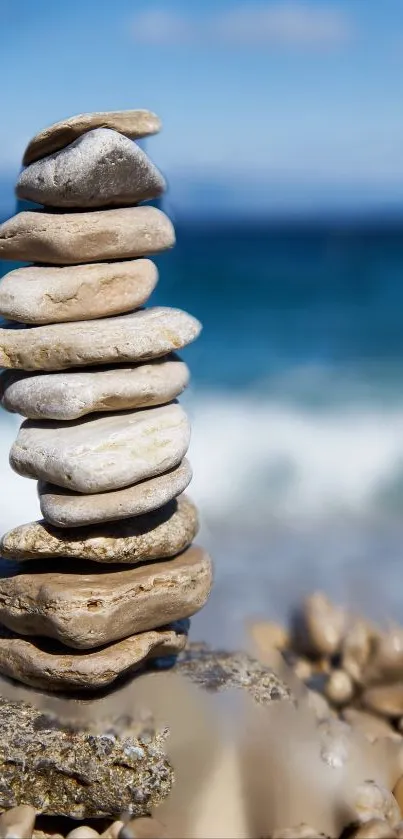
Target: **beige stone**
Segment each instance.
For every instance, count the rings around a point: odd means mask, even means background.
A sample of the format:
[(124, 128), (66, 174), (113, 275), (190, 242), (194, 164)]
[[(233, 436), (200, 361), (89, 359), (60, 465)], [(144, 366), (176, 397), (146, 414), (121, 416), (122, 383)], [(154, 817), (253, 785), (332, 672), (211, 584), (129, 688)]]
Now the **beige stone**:
[(168, 839), (169, 835), (164, 825), (159, 821), (152, 817), (141, 817), (129, 821), (122, 829), (119, 835), (119, 839)]
[(95, 839), (100, 836), (99, 832), (87, 825), (80, 825), (80, 826), (72, 830), (67, 834), (66, 839)]
[(403, 682), (397, 682), (395, 683), (371, 687), (365, 690), (362, 695), (362, 702), (365, 707), (383, 716), (390, 717), (399, 717), (403, 715)]
[(112, 263), (100, 263), (63, 267), (28, 266), (11, 271), (2, 278), (0, 286), (0, 314), (9, 320), (36, 325), (73, 321), (90, 320), (128, 312), (144, 304), (148, 299), (155, 287), (158, 277), (157, 268), (150, 259), (137, 259)]
[(0, 628), (0, 673), (32, 687), (53, 691), (95, 690), (110, 685), (119, 677), (133, 672), (149, 659), (178, 654), (186, 645), (186, 636), (171, 630), (156, 630), (135, 635), (98, 650), (87, 652), (70, 651), (57, 642), (44, 639), (27, 640)]
[(401, 819), (400, 810), (396, 800), (390, 790), (372, 781), (367, 781), (357, 787), (353, 794), (352, 800), (352, 804), (357, 820), (362, 823), (367, 822), (372, 819), (377, 819), (386, 820), (392, 828), (398, 824)]
[(361, 825), (351, 833), (349, 833), (350, 839), (395, 839), (398, 835), (386, 820), (374, 818)]
[(39, 479), (83, 493), (93, 494), (122, 488), (163, 473), (180, 463), (188, 448), (190, 436), (189, 422), (183, 409), (176, 402), (165, 406), (145, 410), (85, 418), (71, 423), (24, 421), (10, 453), (10, 464), (15, 471), (24, 476)]
[(352, 679), (347, 672), (341, 669), (335, 668), (330, 674), (325, 686), (325, 694), (327, 698), (333, 705), (340, 706), (346, 705), (348, 703), (352, 700), (354, 693), (354, 687)]
[(383, 718), (355, 708), (345, 708), (342, 712), (343, 719), (347, 722), (354, 728), (362, 732), (371, 743), (380, 738), (389, 738), (397, 741), (401, 741), (401, 735), (393, 729), (389, 723)]
[(123, 563), (127, 564), (142, 563), (157, 559), (173, 556), (188, 547), (198, 532), (198, 519), (196, 507), (186, 496), (181, 496), (162, 507), (145, 515), (93, 527), (85, 527), (69, 529), (59, 529), (42, 521), (30, 523), (18, 526), (4, 535), (1, 541), (1, 554), (5, 559), (31, 560), (40, 558), (49, 560), (50, 564), (58, 557), (69, 559), (84, 559), (102, 563)]
[(75, 649), (88, 649), (100, 647), (131, 635), (158, 628), (189, 617), (201, 609), (208, 598), (212, 582), (211, 561), (202, 549), (193, 547), (173, 559), (112, 571), (94, 571), (88, 566), (71, 572), (60, 563), (50, 571), (44, 571), (42, 565), (31, 572), (18, 568), (16, 575), (0, 578), (0, 618), (2, 625), (21, 635), (50, 637), (59, 640), (62, 644)]
[(184, 346), (196, 339), (200, 332), (200, 323), (190, 315), (177, 309), (155, 307), (123, 316), (96, 320), (41, 326), (26, 329), (0, 328), (0, 365), (12, 369), (55, 371), (75, 367), (142, 361), (160, 357)]
[(31, 139), (24, 153), (23, 162), (25, 166), (32, 162), (68, 145), (85, 133), (96, 128), (111, 128), (132, 139), (137, 139), (158, 133), (161, 128), (161, 122), (157, 115), (147, 110), (127, 110), (125, 111), (99, 112), (79, 114), (56, 123), (42, 130)]
[(275, 649), (279, 650), (283, 650), (288, 646), (290, 641), (289, 634), (286, 629), (279, 624), (268, 621), (261, 620), (249, 623), (248, 628), (249, 633), (256, 648), (257, 652), (264, 655), (269, 654)]
[(371, 655), (363, 672), (363, 678), (366, 684), (379, 682), (392, 681), (403, 677), (403, 629), (397, 626), (384, 633), (379, 633), (372, 645)]
[(66, 213), (48, 213), (40, 211), (25, 211), (19, 213), (0, 225), (0, 259), (67, 265), (90, 262), (98, 262), (116, 259), (130, 259), (157, 253), (173, 246), (175, 242), (174, 226), (163, 212), (153, 206), (140, 206), (88, 212)]
[(33, 832), (36, 818), (36, 811), (32, 806), (23, 804), (15, 807), (4, 813), (0, 817), (0, 839), (29, 839)]
[(345, 627), (345, 616), (343, 612), (332, 604), (326, 596), (320, 592), (316, 592), (307, 598), (304, 604), (304, 619), (308, 636), (308, 641), (314, 653), (324, 655), (334, 655), (340, 648)]
[(42, 514), (47, 522), (55, 526), (64, 528), (98, 524), (146, 514), (163, 506), (183, 492), (191, 481), (192, 471), (189, 463), (185, 458), (181, 464), (168, 472), (124, 489), (111, 492), (91, 495), (78, 494), (51, 484), (39, 484), (38, 489)]
[(166, 187), (165, 179), (140, 146), (121, 134), (108, 128), (96, 128), (82, 135), (69, 145), (38, 161), (34, 162), (21, 172), (17, 182), (16, 193), (19, 198), (50, 207), (65, 208), (97, 208), (115, 206), (132, 205), (155, 198), (163, 193)]
[(358, 685), (362, 682), (363, 672), (368, 662), (371, 652), (371, 648), (373, 639), (373, 635), (370, 628), (366, 622), (362, 620), (355, 620), (348, 629), (342, 643), (341, 658), (343, 668)]
[(127, 365), (35, 375), (8, 370), (0, 374), (0, 389), (2, 406), (7, 410), (18, 413), (30, 419), (50, 419), (58, 421), (72, 421), (93, 412), (106, 413), (161, 405), (175, 399), (185, 388), (189, 381), (189, 370), (183, 362), (173, 357), (164, 357), (163, 359), (138, 365)]

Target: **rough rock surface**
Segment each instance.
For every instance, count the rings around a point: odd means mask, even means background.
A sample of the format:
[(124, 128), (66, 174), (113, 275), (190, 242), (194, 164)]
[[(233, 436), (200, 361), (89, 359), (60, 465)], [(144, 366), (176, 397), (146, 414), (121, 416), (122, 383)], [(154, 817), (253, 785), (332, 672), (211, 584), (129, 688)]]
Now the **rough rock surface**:
[(209, 596), (212, 582), (211, 560), (201, 548), (192, 547), (173, 559), (102, 573), (94, 573), (93, 568), (82, 564), (66, 572), (61, 563), (44, 571), (44, 563), (38, 568), (15, 566), (11, 576), (0, 578), (0, 622), (11, 630), (25, 636), (42, 636), (56, 639), (68, 647), (79, 650), (98, 648), (134, 634), (149, 631), (189, 617), (201, 609)]
[(140, 667), (147, 659), (174, 655), (183, 649), (186, 643), (185, 636), (169, 629), (161, 629), (146, 632), (120, 640), (106, 647), (90, 651), (78, 652), (70, 650), (55, 640), (40, 638), (27, 640), (5, 628), (0, 626), (0, 674), (32, 687), (50, 691), (87, 691), (96, 690), (111, 685), (121, 676), (130, 674)]
[(38, 422), (28, 420), (23, 423), (10, 453), (10, 464), (20, 475), (40, 479), (84, 493), (95, 493), (118, 489), (165, 472), (180, 463), (188, 448), (190, 436), (189, 420), (179, 404), (172, 403), (162, 407), (78, 420), (72, 423)]
[(124, 489), (111, 492), (91, 495), (78, 494), (51, 484), (40, 483), (38, 489), (42, 514), (47, 521), (57, 527), (81, 527), (87, 525), (99, 524), (135, 516), (141, 516), (162, 507), (185, 490), (192, 479), (192, 471), (189, 463), (185, 458), (181, 464), (168, 472)]
[(197, 338), (202, 326), (196, 319), (181, 310), (162, 307), (155, 307), (120, 317), (34, 327), (28, 329), (0, 328), (0, 365), (10, 369), (54, 371), (68, 368), (147, 360), (162, 356), (183, 347)]
[(65, 208), (96, 208), (134, 204), (157, 197), (164, 191), (166, 186), (164, 178), (142, 149), (128, 138), (113, 130), (106, 128), (98, 128), (85, 133), (68, 146), (30, 165), (20, 174), (16, 188), (16, 194), (21, 199), (52, 207)]
[(0, 375), (0, 389), (2, 405), (7, 410), (18, 413), (30, 419), (49, 419), (59, 421), (72, 421), (93, 412), (105, 413), (161, 405), (175, 399), (187, 386), (189, 379), (189, 371), (186, 365), (178, 359), (164, 359), (134, 366), (120, 365), (116, 367), (97, 368), (39, 375), (19, 373), (9, 370)]
[[(173, 778), (173, 773), (163, 753), (167, 743), (165, 734), (158, 732), (150, 725), (133, 721), (132, 730), (123, 737), (115, 725), (110, 725), (109, 730), (101, 734), (67, 729), (53, 716), (20, 701), (0, 700), (0, 722), (2, 729), (2, 749), (0, 753), (0, 810), (24, 803), (32, 803), (39, 812), (86, 818), (100, 816), (118, 817), (124, 809), (139, 816), (147, 813), (169, 793)], [(267, 704), (276, 701), (286, 701), (291, 698), (288, 689), (268, 668), (243, 653), (216, 652), (203, 645), (191, 645), (179, 656), (176, 671), (210, 693), (232, 687), (248, 692), (258, 702)]]
[(0, 314), (7, 319), (35, 325), (73, 321), (89, 320), (128, 312), (144, 304), (148, 299), (156, 285), (158, 277), (157, 268), (150, 259), (138, 259), (112, 263), (100, 263), (63, 267), (28, 266), (11, 271), (3, 277), (0, 286)]
[(54, 124), (42, 130), (31, 139), (24, 153), (23, 162), (25, 166), (36, 160), (68, 145), (84, 133), (97, 128), (107, 128), (112, 129), (132, 139), (137, 139), (158, 133), (161, 128), (160, 118), (148, 110), (126, 110), (124, 111), (99, 112), (80, 114)]
[(69, 571), (69, 559), (84, 559), (101, 563), (112, 563), (135, 564), (173, 556), (183, 550), (192, 542), (198, 531), (198, 518), (196, 506), (185, 496), (181, 496), (162, 507), (144, 515), (90, 528), (58, 529), (42, 521), (30, 523), (18, 526), (4, 535), (0, 544), (0, 550), (3, 558), (23, 560), (48, 559), (47, 567), (51, 569), (53, 560), (60, 558), (66, 559), (65, 574)]
[(9, 260), (41, 262), (58, 265), (71, 265), (81, 263), (106, 261), (116, 259), (130, 259), (159, 252), (173, 246), (175, 242), (175, 235), (172, 223), (163, 212), (153, 206), (139, 206), (89, 212), (65, 213), (48, 213), (40, 211), (22, 211), (0, 225), (0, 259)]

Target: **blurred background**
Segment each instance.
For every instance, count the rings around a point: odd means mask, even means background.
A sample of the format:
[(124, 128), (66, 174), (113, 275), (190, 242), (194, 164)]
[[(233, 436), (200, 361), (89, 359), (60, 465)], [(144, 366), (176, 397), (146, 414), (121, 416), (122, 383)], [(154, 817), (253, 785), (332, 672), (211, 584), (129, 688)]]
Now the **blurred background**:
[[(192, 386), (183, 399), (194, 423), (190, 455), (195, 473), (191, 493), (200, 506), (203, 524), (200, 537), (215, 559), (216, 585), (210, 603), (193, 624), (193, 637), (238, 644), (245, 618), (257, 614), (281, 619), (303, 593), (319, 586), (354, 609), (364, 608), (379, 619), (402, 619), (403, 479), (403, 5), (401, 0), (194, 0), (68, 0), (0, 0), (1, 32), (0, 220), (15, 212), (13, 189), (25, 145), (36, 130), (78, 112), (143, 107), (156, 111), (163, 119), (164, 132), (146, 142), (146, 149), (170, 182), (164, 208), (176, 223), (177, 249), (159, 258), (160, 284), (151, 302), (185, 308), (204, 322), (202, 338), (182, 354), (193, 370)], [(0, 422), (1, 531), (38, 515), (35, 483), (12, 474), (7, 455), (20, 420), (3, 412)], [(12, 267), (2, 262), (0, 276)]]

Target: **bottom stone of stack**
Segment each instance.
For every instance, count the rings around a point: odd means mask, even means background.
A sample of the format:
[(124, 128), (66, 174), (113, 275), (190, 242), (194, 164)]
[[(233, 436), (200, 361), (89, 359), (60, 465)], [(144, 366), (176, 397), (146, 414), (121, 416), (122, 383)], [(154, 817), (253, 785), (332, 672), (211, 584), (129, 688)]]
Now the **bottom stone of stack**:
[(84, 653), (72, 652), (57, 642), (44, 639), (27, 640), (0, 626), (0, 674), (19, 681), (28, 686), (45, 690), (62, 692), (100, 689), (108, 686), (123, 676), (128, 676), (148, 660), (164, 656), (177, 655), (186, 645), (186, 635), (169, 628), (147, 632), (135, 635), (103, 648)]

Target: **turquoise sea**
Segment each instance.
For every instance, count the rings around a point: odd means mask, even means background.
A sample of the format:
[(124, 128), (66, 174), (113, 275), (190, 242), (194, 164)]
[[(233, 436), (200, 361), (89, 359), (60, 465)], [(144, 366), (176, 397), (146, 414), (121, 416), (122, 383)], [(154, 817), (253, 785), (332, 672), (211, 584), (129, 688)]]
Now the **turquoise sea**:
[[(193, 622), (193, 634), (216, 639), (218, 631), (224, 643), (240, 638), (244, 619), (254, 614), (282, 617), (303, 593), (319, 586), (357, 610), (362, 607), (381, 619), (402, 618), (403, 563), (403, 221), (342, 219), (280, 222), (248, 219), (237, 221), (177, 221), (177, 248), (159, 258), (160, 281), (151, 303), (183, 307), (201, 319), (204, 328), (201, 339), (183, 353), (193, 372), (192, 385), (183, 398), (192, 418), (193, 434), (190, 456), (195, 471), (191, 492), (202, 511), (201, 539), (215, 558), (216, 584), (209, 606)], [(17, 430), (18, 418), (1, 415), (0, 473), (2, 482), (1, 531), (38, 514), (34, 483), (12, 475), (7, 462), (8, 450)], [(1, 272), (11, 269), (3, 263)]]

